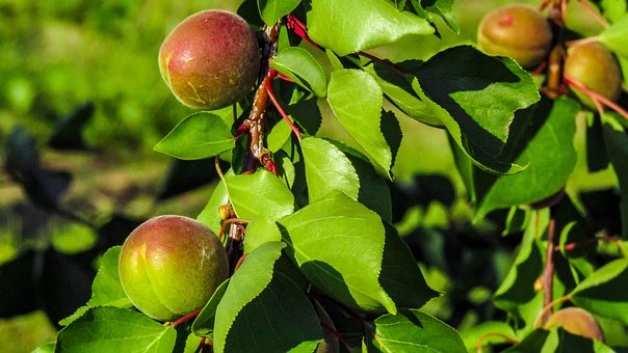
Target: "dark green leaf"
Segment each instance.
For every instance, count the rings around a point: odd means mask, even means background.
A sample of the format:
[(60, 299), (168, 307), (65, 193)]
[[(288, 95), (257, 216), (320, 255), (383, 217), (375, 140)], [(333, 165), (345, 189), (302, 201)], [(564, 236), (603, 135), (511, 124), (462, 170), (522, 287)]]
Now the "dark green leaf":
[(478, 199), (478, 207), (475, 218), (480, 219), (493, 210), (500, 208), (507, 208), (518, 205), (535, 203), (545, 199), (560, 191), (565, 185), (572, 173), (576, 163), (577, 155), (573, 145), (573, 141), (575, 133), (575, 122), (579, 107), (577, 103), (569, 99), (559, 99), (555, 101), (544, 99), (536, 108), (517, 115), (511, 127), (513, 134), (504, 147), (504, 153), (512, 156), (515, 163), (521, 165), (529, 164), (527, 168), (521, 172), (513, 175), (503, 175), (499, 176), (476, 169), (474, 173), (475, 193)]
[(187, 160), (200, 159), (216, 156), (235, 147), (235, 143), (229, 127), (225, 124), (220, 116), (209, 112), (199, 112), (190, 115), (183, 120), (165, 137), (154, 146), (155, 151), (169, 155), (179, 159)]
[(602, 130), (605, 143), (609, 158), (613, 166), (619, 182), (621, 197), (620, 205), (622, 229), (622, 237), (628, 240), (628, 165), (626, 162), (628, 159), (628, 130), (625, 125), (620, 124), (623, 118), (616, 114), (608, 113), (603, 115), (603, 123)]
[(381, 130), (381, 109), (383, 101), (383, 92), (373, 77), (363, 71), (351, 69), (333, 71), (328, 87), (327, 99), (335, 115), (346, 130), (358, 143), (363, 149), (371, 161), (381, 172), (390, 177), (390, 171), (394, 158), (393, 153)]
[(329, 48), (341, 56), (373, 48), (392, 43), (407, 35), (422, 35), (431, 34), (435, 31), (426, 20), (406, 11), (399, 11), (392, 2), (384, 0), (346, 0), (342, 1), (328, 0), (312, 0), (312, 9), (308, 14), (309, 35), (313, 40), (324, 47)]
[(217, 308), (225, 293), (229, 282), (229, 278), (222, 283), (216, 289), (209, 301), (201, 311), (192, 324), (192, 331), (199, 336), (210, 336), (214, 329), (214, 321)]
[(301, 86), (311, 91), (318, 97), (325, 97), (327, 93), (327, 83), (324, 71), (321, 66), (310, 52), (302, 48), (296, 47), (291, 47), (280, 52), (274, 57), (270, 63), (271, 67), (290, 78)]
[(257, 0), (258, 6), (260, 10), (260, 14), (266, 25), (271, 26), (273, 25), (284, 16), (292, 11), (300, 4), (300, 0)]
[(447, 49), (435, 55), (419, 67), (401, 67), (415, 75), (419, 81), (413, 85), (421, 98), (440, 119), (451, 134), (453, 139), (478, 166), (492, 172), (503, 173), (513, 173), (521, 171), (524, 167), (514, 164), (512, 160), (502, 155), (502, 151), (510, 134), (510, 127), (517, 110), (527, 107), (539, 100), (540, 96), (537, 87), (528, 73), (522, 69), (511, 59), (491, 57), (470, 46), (459, 46)]
[(457, 352), (466, 353), (467, 351), (459, 334), (452, 327), (433, 317), (417, 310), (401, 310), (395, 315), (388, 314), (380, 317), (375, 320), (376, 334), (377, 338), (376, 341), (380, 349), (385, 352), (434, 352), (453, 353)]
[(269, 242), (258, 247), (246, 257), (243, 263), (230, 280), (226, 293), (216, 309), (214, 336), (214, 349), (219, 352), (289, 352), (312, 352), (322, 338), (322, 334), (315, 311), (304, 293), (299, 280), (294, 277), (299, 276), (298, 272), (282, 252), (286, 244), (279, 242)]
[(512, 312), (516, 311), (519, 306), (532, 300), (537, 294), (534, 289), (534, 283), (543, 271), (543, 256), (538, 240), (545, 231), (549, 223), (549, 209), (542, 209), (534, 212), (526, 229), (519, 249), (515, 259), (505, 278), (495, 293), (494, 298), (494, 302), (496, 306), (507, 311)]
[(549, 335), (551, 332), (543, 329), (536, 329), (529, 334), (521, 341), (515, 345), (503, 351), (503, 353), (523, 353), (542, 352)]
[(59, 332), (55, 352), (71, 353), (76, 352), (142, 352), (171, 353), (176, 339), (176, 333), (173, 327), (168, 328), (142, 314), (132, 310), (105, 306), (88, 309), (86, 313)]
[(571, 299), (577, 306), (587, 310), (597, 315), (617, 320), (622, 322), (628, 325), (628, 292), (624, 289), (628, 279), (628, 259), (622, 258), (609, 263), (588, 276), (581, 282), (576, 287), (570, 295)]

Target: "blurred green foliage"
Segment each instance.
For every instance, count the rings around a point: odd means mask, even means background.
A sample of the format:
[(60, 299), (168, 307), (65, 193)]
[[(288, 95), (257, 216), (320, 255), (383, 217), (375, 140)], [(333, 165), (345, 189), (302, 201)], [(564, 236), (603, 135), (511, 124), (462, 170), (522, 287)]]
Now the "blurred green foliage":
[(183, 116), (190, 113), (173, 99), (160, 77), (157, 67), (157, 53), (161, 42), (170, 29), (184, 17), (203, 8), (218, 7), (235, 9), (236, 1), (139, 1), (129, 0), (97, 1), (75, 0), (66, 1), (2, 0), (0, 6), (0, 91), (5, 92), (0, 98), (0, 142), (4, 141), (9, 131), (16, 125), (21, 125), (39, 137), (48, 137), (58, 118), (86, 100), (94, 101), (96, 108), (94, 119), (88, 124), (85, 133), (87, 141), (94, 146), (106, 148), (109, 153), (125, 155), (129, 152), (151, 151), (153, 145)]

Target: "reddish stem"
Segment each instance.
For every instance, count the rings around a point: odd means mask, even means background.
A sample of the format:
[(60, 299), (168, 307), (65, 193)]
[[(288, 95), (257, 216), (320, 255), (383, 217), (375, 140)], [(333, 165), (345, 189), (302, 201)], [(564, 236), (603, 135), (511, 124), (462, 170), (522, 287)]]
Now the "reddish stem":
[(309, 36), (307, 32), (307, 28), (298, 18), (291, 14), (288, 14), (286, 18), (287, 20), (287, 27), (293, 30), (294, 33), (302, 39), (306, 41), (317, 48), (323, 50), (323, 48), (317, 43), (312, 40)]
[[(292, 120), (285, 111), (277, 99), (272, 88), (272, 81), (266, 81), (266, 90), (269, 97), (271, 101), (281, 116), (286, 121), (297, 138), (300, 143), (301, 137), (300, 130), (294, 124)], [(273, 69), (269, 69), (273, 76), (277, 76), (277, 71)]]
[(596, 92), (590, 89), (583, 84), (567, 76), (563, 77), (565, 83), (569, 86), (591, 97), (601, 113), (603, 109), (600, 104), (604, 105), (610, 108), (628, 120), (628, 112), (623, 108), (614, 102), (602, 96)]
[(173, 322), (166, 325), (167, 327), (171, 327), (179, 325), (197, 317), (201, 311), (202, 310), (196, 310), (178, 319)]

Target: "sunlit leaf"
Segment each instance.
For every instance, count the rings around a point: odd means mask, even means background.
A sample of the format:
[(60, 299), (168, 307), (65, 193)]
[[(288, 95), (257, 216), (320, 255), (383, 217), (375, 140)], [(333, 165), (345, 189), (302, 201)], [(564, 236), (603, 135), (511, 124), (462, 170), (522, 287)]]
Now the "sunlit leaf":
[(199, 112), (190, 115), (183, 120), (165, 137), (153, 147), (156, 151), (181, 159), (188, 160), (201, 159), (215, 156), (234, 148), (235, 143), (229, 127), (225, 124), (220, 116), (207, 112)]
[(298, 273), (291, 262), (281, 253), (286, 244), (279, 242), (269, 242), (258, 247), (247, 256), (230, 281), (225, 294), (216, 309), (214, 336), (214, 349), (219, 352), (258, 352), (262, 351), (281, 352), (312, 352), (321, 338), (322, 334), (315, 311), (299, 284)]
[(318, 288), (346, 305), (363, 311), (396, 313), (396, 304), (406, 307), (418, 308), (437, 294), (427, 286), (407, 247), (402, 242), (392, 226), (386, 225), (377, 214), (340, 192), (332, 192), (325, 197), (280, 220), (279, 223), (284, 232), (284, 238), (289, 244), (289, 252), (304, 274)]
[(628, 259), (623, 258), (611, 262), (586, 277), (572, 292), (570, 296), (576, 305), (595, 314), (620, 321), (628, 325), (628, 292), (624, 291), (625, 284), (628, 280)]
[(599, 36), (599, 41), (603, 43), (605, 46), (618, 55), (628, 60), (628, 13), (623, 18), (616, 22), (611, 25), (602, 32)]
[(174, 327), (166, 327), (142, 314), (133, 310), (113, 307), (105, 306), (88, 309), (86, 313), (59, 332), (54, 352), (129, 352), (134, 351), (140, 352), (172, 353), (176, 338), (176, 333)]
[(510, 127), (514, 119), (516, 111), (527, 107), (538, 101), (540, 97), (537, 87), (528, 73), (521, 69), (512, 59), (491, 57), (470, 46), (459, 46), (447, 49), (435, 55), (422, 65), (400, 66), (417, 77), (414, 86), (421, 98), (441, 120), (454, 140), (469, 157), (481, 168), (496, 173), (513, 173), (523, 171), (524, 167), (501, 155), (510, 133)]
[(406, 11), (399, 11), (392, 2), (384, 0), (346, 0), (342, 1), (328, 0), (312, 0), (312, 10), (308, 15), (309, 35), (313, 40), (324, 47), (329, 48), (341, 56), (361, 51), (392, 43), (407, 35), (423, 35), (430, 34), (435, 31), (426, 20)]
[(512, 135), (504, 147), (504, 153), (512, 155), (515, 164), (529, 166), (518, 174), (498, 176), (475, 169), (474, 174), (475, 192), (478, 199), (478, 209), (475, 216), (478, 220), (494, 209), (503, 208), (524, 204), (531, 204), (545, 199), (560, 191), (565, 185), (572, 173), (576, 164), (577, 156), (573, 143), (576, 128), (575, 124), (576, 116), (579, 111), (579, 106), (575, 101), (568, 99), (561, 99), (555, 100), (544, 99), (536, 108), (517, 115), (512, 125)]
[(290, 78), (301, 86), (311, 91), (319, 97), (325, 97), (327, 89), (327, 83), (324, 71), (321, 66), (310, 52), (302, 48), (296, 47), (291, 47), (278, 53), (270, 62), (271, 67)]
[(381, 109), (383, 101), (383, 92), (373, 77), (363, 71), (351, 69), (345, 69), (332, 72), (331, 78), (328, 87), (327, 99), (335, 115), (346, 130), (362, 147), (371, 161), (386, 175), (390, 176), (390, 171), (394, 158), (393, 153), (381, 129)]
[(278, 20), (292, 11), (300, 4), (300, 0), (257, 0), (258, 6), (261, 16), (264, 21), (266, 25), (271, 26), (275, 24)]
[(467, 351), (461, 338), (457, 331), (450, 326), (432, 316), (416, 310), (401, 310), (395, 315), (388, 314), (378, 318), (374, 321), (377, 335), (376, 343), (383, 352), (437, 352), (466, 353)]
[(228, 176), (225, 180), (229, 196), (236, 214), (241, 218), (250, 219), (258, 217), (277, 218), (284, 216), (293, 212), (294, 208), (294, 198), (291, 192), (283, 181), (271, 173), (265, 170), (260, 170), (253, 174), (247, 174)]

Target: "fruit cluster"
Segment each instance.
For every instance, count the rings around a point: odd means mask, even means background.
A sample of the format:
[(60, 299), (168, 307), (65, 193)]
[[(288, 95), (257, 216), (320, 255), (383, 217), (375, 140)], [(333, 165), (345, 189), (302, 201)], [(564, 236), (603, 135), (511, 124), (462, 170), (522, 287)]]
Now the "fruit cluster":
[[(611, 52), (599, 42), (586, 40), (570, 42), (563, 41), (564, 22), (561, 16), (550, 10), (549, 15), (545, 16), (540, 10), (520, 4), (516, 4), (499, 8), (487, 14), (480, 23), (477, 40), (481, 50), (490, 55), (511, 57), (524, 68), (538, 72), (549, 66), (548, 75), (560, 76), (557, 81), (566, 84), (585, 106), (594, 109), (601, 109), (602, 105), (612, 107), (619, 98), (623, 84), (621, 70), (618, 62)], [(550, 93), (560, 92), (560, 87), (547, 87)], [(553, 82), (551, 77), (547, 82)], [(557, 55), (550, 55), (553, 51)]]

